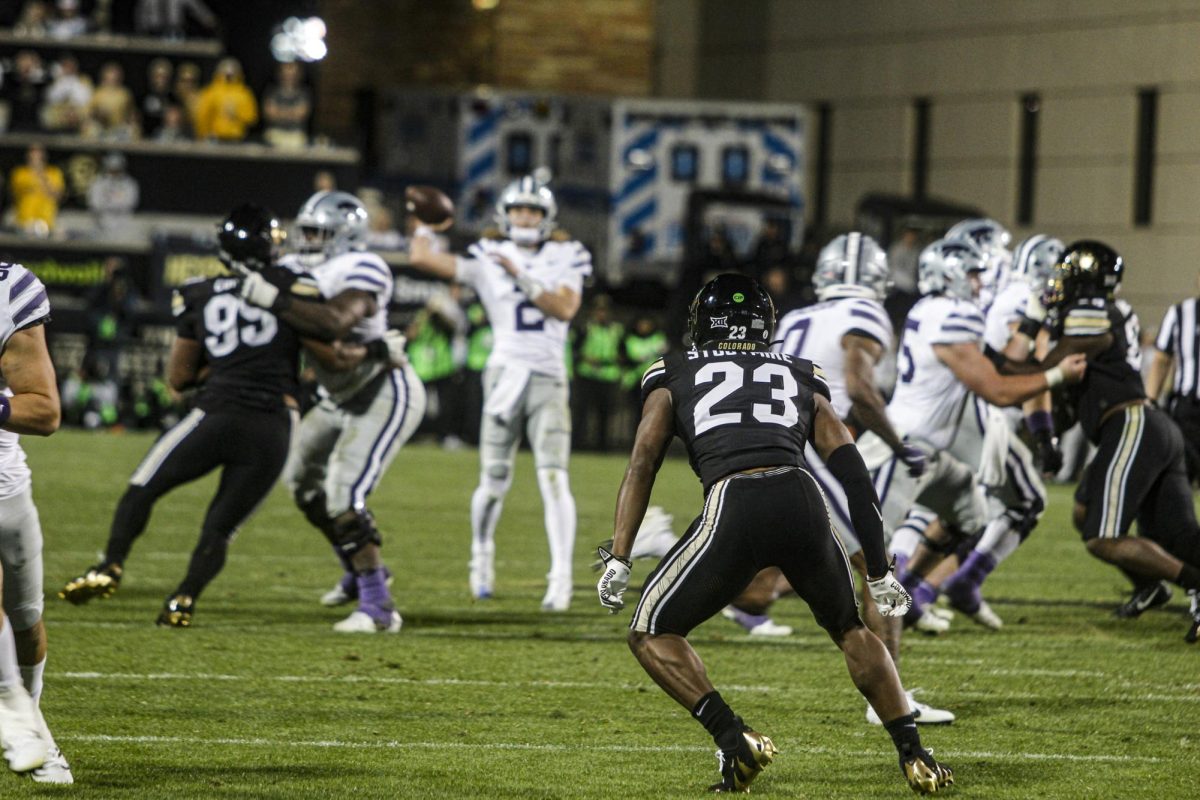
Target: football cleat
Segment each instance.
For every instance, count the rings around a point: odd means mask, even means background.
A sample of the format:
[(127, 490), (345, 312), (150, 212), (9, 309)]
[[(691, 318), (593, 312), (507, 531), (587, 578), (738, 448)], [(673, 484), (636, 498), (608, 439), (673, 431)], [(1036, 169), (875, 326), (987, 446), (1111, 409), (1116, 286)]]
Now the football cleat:
[(42, 766), (35, 769), (30, 776), (34, 782), (53, 784), (66, 785), (74, 783), (73, 776), (69, 764), (57, 746), (50, 746), (45, 761)]
[(548, 587), (541, 603), (541, 610), (545, 612), (564, 612), (569, 610), (572, 597), (572, 583), (570, 579), (555, 578), (548, 576)]
[(42, 766), (47, 758), (48, 744), (37, 724), (36, 711), (33, 701), (23, 686), (19, 683), (12, 686), (0, 689), (0, 745), (10, 770), (21, 774)]
[(390, 610), (386, 619), (379, 619), (364, 611), (357, 609), (346, 618), (333, 625), (333, 631), (344, 633), (398, 633), (402, 626), (402, 618), (398, 611)]
[(916, 630), (929, 635), (937, 635), (947, 632), (950, 627), (950, 621), (923, 607), (918, 615), (913, 616), (911, 611), (905, 618), (905, 626), (910, 625)]
[[(938, 709), (915, 700), (912, 691), (906, 691), (905, 694), (916, 723), (924, 725), (936, 725), (953, 723), (956, 718), (953, 712), (942, 709)], [(883, 722), (873, 707), (868, 702), (866, 716), (867, 723), (882, 726)]]
[(721, 611), (722, 616), (736, 623), (745, 629), (751, 636), (772, 637), (790, 636), (793, 632), (793, 627), (777, 623), (768, 616), (750, 614), (733, 606), (728, 606)]
[(717, 750), (717, 756), (721, 781), (709, 787), (709, 791), (715, 793), (748, 793), (750, 785), (766, 766), (772, 762), (778, 750), (770, 738), (747, 728), (742, 733), (743, 745), (732, 751)]
[(166, 600), (162, 609), (156, 620), (156, 625), (169, 627), (186, 628), (191, 626), (194, 609), (194, 601), (192, 597), (185, 595), (174, 595)]
[(914, 791), (921, 795), (931, 794), (954, 784), (953, 772), (950, 768), (937, 762), (929, 752), (922, 749), (917, 756), (909, 760), (901, 760), (901, 768), (908, 784)]
[(94, 598), (108, 598), (119, 588), (123, 571), (121, 565), (100, 563), (90, 568), (83, 574), (67, 582), (57, 596), (75, 605), (81, 605)]
[(485, 600), (493, 597), (495, 577), (494, 558), (494, 543), (479, 545), (472, 543), (472, 557), (469, 563), (469, 585), (472, 598), (476, 600)]
[(1000, 630), (1003, 626), (1003, 621), (990, 606), (986, 601), (981, 600), (979, 606), (973, 614), (968, 615), (975, 622), (991, 630)]
[(1125, 619), (1136, 618), (1146, 611), (1167, 603), (1172, 597), (1171, 587), (1164, 581), (1157, 581), (1134, 591), (1130, 599), (1116, 608), (1114, 612), (1115, 616)]
[[(335, 607), (357, 601), (359, 595), (356, 575), (352, 572), (345, 572), (337, 584), (322, 596), (320, 601), (323, 606), (330, 607)], [(390, 588), (393, 583), (393, 576), (390, 570), (385, 567), (386, 585)]]
[(1191, 619), (1190, 627), (1185, 637), (1185, 641), (1190, 644), (1195, 644), (1200, 636), (1200, 593), (1193, 589), (1188, 591), (1190, 602), (1189, 614)]

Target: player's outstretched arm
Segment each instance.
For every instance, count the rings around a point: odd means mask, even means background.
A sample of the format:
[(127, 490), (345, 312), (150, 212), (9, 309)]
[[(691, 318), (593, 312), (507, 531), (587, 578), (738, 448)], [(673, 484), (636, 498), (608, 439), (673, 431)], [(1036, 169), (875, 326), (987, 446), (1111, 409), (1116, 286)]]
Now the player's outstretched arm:
[(628, 559), (638, 530), (644, 517), (656, 476), (674, 433), (673, 406), (669, 389), (659, 388), (650, 393), (645, 402), (628, 464), (617, 496), (612, 553), (622, 558)]
[(1086, 358), (1083, 354), (1070, 355), (1044, 371), (1025, 375), (1001, 375), (975, 344), (964, 342), (953, 344), (935, 344), (933, 349), (938, 358), (954, 373), (957, 379), (971, 391), (988, 402), (1001, 407), (1016, 405), (1062, 383), (1076, 383), (1081, 381), (1086, 368)]
[[(296, 282), (291, 288), (281, 288), (271, 283), (258, 272), (250, 271), (244, 275), (239, 293), (246, 302), (269, 310), (302, 335), (328, 342), (346, 338), (357, 323), (377, 311), (377, 303), (373, 294), (360, 289), (347, 289), (325, 302), (315, 300), (316, 288), (307, 283)], [(304, 287), (303, 295), (296, 287)]]
[(60, 425), (61, 407), (54, 368), (47, 347), (43, 325), (35, 325), (12, 334), (0, 359), (0, 370), (13, 394), (11, 398), (0, 399), (0, 428), (19, 434), (48, 436), (55, 432)]

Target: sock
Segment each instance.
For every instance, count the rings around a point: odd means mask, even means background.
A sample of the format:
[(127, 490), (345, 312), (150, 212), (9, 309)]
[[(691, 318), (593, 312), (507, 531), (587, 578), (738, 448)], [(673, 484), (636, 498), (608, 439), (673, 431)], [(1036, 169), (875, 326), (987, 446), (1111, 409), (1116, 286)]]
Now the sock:
[(891, 737), (899, 755), (901, 764), (914, 758), (923, 750), (916, 724), (914, 715), (910, 713), (893, 720), (885, 722), (884, 726)]
[(7, 689), (21, 684), (21, 677), (16, 656), (15, 642), (11, 625), (8, 618), (0, 618), (0, 688)]
[(1200, 570), (1187, 563), (1184, 563), (1179, 574), (1173, 581), (1186, 590), (1200, 590)]
[(111, 525), (110, 534), (106, 548), (105, 562), (121, 564), (126, 560), (134, 541), (145, 531), (156, 496), (143, 487), (130, 485), (118, 503)]
[(997, 560), (987, 553), (982, 553), (976, 550), (972, 552), (947, 582), (947, 586), (963, 582), (977, 587), (982, 584), (989, 574), (996, 568)]
[(914, 608), (928, 605), (936, 601), (940, 591), (924, 580), (920, 580), (919, 583), (911, 593)]
[(554, 468), (536, 470), (544, 508), (544, 519), (551, 557), (550, 574), (560, 580), (571, 581), (573, 552), (576, 535), (576, 505), (570, 490), (567, 470)]
[(719, 748), (728, 751), (736, 749), (741, 739), (741, 734), (744, 726), (741, 718), (737, 716), (723, 699), (718, 691), (714, 690), (701, 698), (692, 711), (692, 716), (700, 722), (710, 734)]
[(736, 622), (748, 631), (769, 620), (769, 616), (765, 614), (756, 615), (731, 606), (734, 621)]
[(212, 530), (202, 532), (201, 537), (191, 556), (187, 573), (184, 579), (173, 594), (186, 595), (196, 600), (205, 588), (224, 567), (228, 545), (228, 536)]
[(40, 697), (43, 687), (43, 677), (46, 663), (46, 659), (44, 658), (36, 664), (30, 665), (19, 665), (22, 682), (36, 705), (40, 702)]
[(359, 608), (363, 610), (374, 609), (380, 609), (390, 613), (394, 606), (392, 598), (386, 584), (386, 570), (382, 566), (372, 570), (368, 570), (358, 573), (357, 578), (359, 593)]

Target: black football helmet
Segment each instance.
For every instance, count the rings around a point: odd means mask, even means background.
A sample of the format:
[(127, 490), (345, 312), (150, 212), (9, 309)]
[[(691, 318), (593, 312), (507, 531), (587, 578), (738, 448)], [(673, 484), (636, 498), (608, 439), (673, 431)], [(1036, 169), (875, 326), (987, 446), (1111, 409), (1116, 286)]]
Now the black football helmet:
[(236, 207), (218, 227), (219, 256), (228, 266), (235, 263), (253, 270), (259, 270), (273, 263), (278, 256), (286, 234), (278, 219), (267, 209), (251, 202)]
[(1053, 269), (1047, 281), (1043, 301), (1047, 308), (1062, 306), (1083, 298), (1113, 299), (1123, 277), (1124, 263), (1120, 255), (1108, 245), (1095, 240), (1079, 240), (1068, 246)]
[(776, 321), (776, 312), (771, 296), (753, 279), (742, 274), (728, 273), (718, 276), (707, 283), (694, 298), (690, 308), (689, 330), (693, 346), (700, 348), (740, 350), (766, 349), (770, 344)]

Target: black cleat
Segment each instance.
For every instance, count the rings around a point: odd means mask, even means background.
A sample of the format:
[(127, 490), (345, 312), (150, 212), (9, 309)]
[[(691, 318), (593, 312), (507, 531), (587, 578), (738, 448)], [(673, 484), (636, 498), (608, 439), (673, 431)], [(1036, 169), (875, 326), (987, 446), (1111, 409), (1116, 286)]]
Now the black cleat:
[(101, 563), (88, 569), (85, 573), (67, 582), (57, 596), (76, 605), (81, 605), (95, 598), (108, 598), (119, 588), (123, 571), (119, 564), (107, 564)]
[(938, 763), (928, 751), (921, 748), (916, 756), (908, 760), (902, 760), (900, 765), (907, 782), (914, 792), (923, 795), (935, 793), (954, 784), (953, 771), (945, 765)]
[(1165, 604), (1171, 599), (1172, 592), (1168, 584), (1164, 580), (1146, 585), (1134, 591), (1130, 599), (1116, 608), (1114, 613), (1117, 617), (1127, 619), (1136, 618), (1146, 611)]
[(156, 625), (183, 628), (190, 627), (194, 609), (194, 602), (192, 597), (185, 595), (174, 595), (166, 600), (165, 604), (156, 621)]
[(748, 793), (750, 785), (766, 766), (771, 763), (778, 751), (770, 738), (747, 728), (742, 734), (743, 740), (740, 746), (732, 751), (717, 750), (717, 756), (722, 780), (710, 786), (709, 791), (715, 793)]

